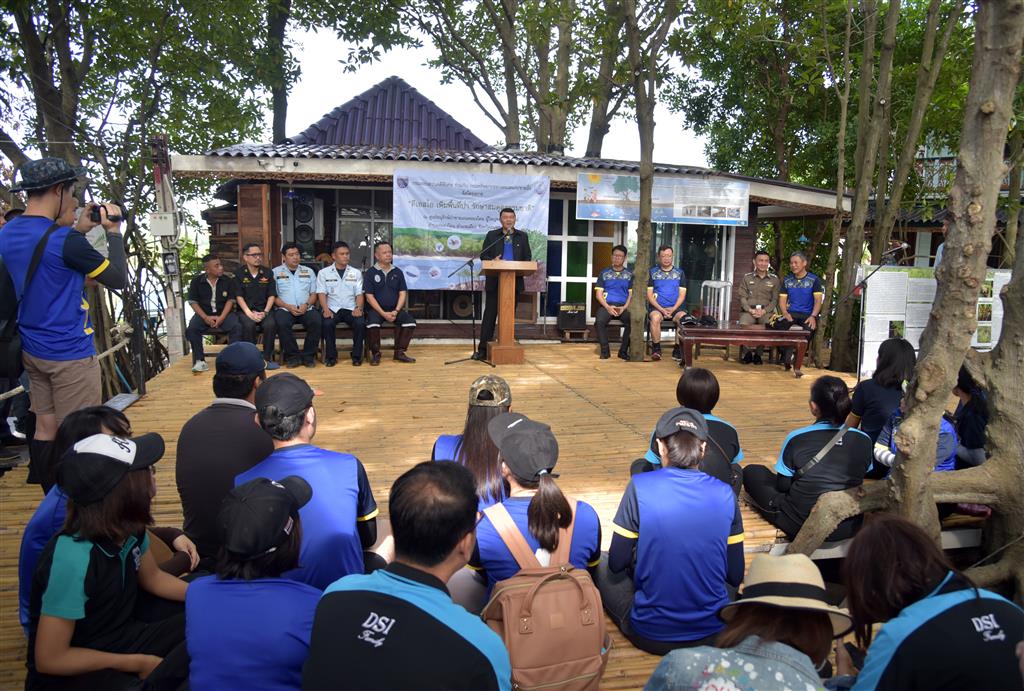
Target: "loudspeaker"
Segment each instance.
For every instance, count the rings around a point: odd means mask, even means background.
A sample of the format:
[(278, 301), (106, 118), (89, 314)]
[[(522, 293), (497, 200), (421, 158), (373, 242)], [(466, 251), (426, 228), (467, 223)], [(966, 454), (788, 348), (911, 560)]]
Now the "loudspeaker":
[(559, 311), (557, 319), (557, 328), (564, 330), (573, 330), (577, 331), (586, 329), (586, 303), (562, 302), (559, 305)]
[(467, 320), (471, 319), (474, 308), (478, 317), (480, 316), (480, 292), (458, 291), (444, 291), (445, 299), (445, 317), (449, 319), (462, 319)]
[(285, 216), (282, 226), (282, 233), (284, 242), (295, 242), (299, 244), (301, 253), (304, 260), (313, 260), (316, 254), (314, 242), (324, 240), (324, 204), (323, 200), (307, 192), (299, 192), (294, 198), (288, 199), (283, 208)]

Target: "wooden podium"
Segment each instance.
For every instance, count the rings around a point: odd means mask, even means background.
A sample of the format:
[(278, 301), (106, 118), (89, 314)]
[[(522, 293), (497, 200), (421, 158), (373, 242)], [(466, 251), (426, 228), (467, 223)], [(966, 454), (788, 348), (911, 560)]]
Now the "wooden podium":
[(525, 360), (525, 349), (515, 341), (514, 329), (515, 325), (515, 284), (517, 276), (531, 275), (539, 268), (536, 261), (484, 260), (482, 264), (482, 272), (486, 275), (497, 275), (499, 279), (498, 297), (497, 340), (487, 344), (487, 359), (495, 364), (523, 364)]

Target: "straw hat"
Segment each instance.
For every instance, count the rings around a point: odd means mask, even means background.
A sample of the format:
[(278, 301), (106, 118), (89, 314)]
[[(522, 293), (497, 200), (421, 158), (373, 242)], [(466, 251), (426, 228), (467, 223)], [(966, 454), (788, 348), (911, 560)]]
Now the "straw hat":
[(723, 621), (729, 621), (738, 607), (754, 603), (788, 609), (827, 613), (831, 619), (834, 638), (844, 635), (852, 629), (852, 620), (846, 609), (834, 607), (827, 603), (823, 578), (814, 563), (806, 555), (795, 554), (781, 556), (759, 555), (753, 559), (745, 579), (743, 589), (737, 601), (727, 604), (719, 610), (718, 615)]

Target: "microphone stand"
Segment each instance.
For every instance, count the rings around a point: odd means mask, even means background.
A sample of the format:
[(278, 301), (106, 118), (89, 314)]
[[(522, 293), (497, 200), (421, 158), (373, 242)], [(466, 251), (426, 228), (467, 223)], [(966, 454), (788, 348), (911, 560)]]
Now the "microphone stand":
[[(471, 295), (475, 290), (475, 275), (473, 265), (477, 258), (481, 258), (489, 250), (503, 240), (503, 236), (499, 235), (493, 242), (483, 248), (478, 256), (471, 257), (447, 276), (450, 278), (466, 268), (469, 268), (471, 279), (470, 283), (471, 289)], [(471, 298), (471, 341), (474, 355), (477, 351), (477, 330), (475, 316), (475, 301)], [(443, 362), (444, 366), (460, 363), (466, 361), (476, 361), (494, 368), (495, 364), (485, 359), (477, 359), (471, 356)]]

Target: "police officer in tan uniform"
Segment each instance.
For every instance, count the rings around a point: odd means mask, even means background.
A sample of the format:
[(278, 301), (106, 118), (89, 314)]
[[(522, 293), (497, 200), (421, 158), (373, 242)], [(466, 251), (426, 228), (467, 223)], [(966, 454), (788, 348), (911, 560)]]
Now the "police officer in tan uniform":
[[(777, 308), (781, 282), (778, 276), (770, 272), (770, 255), (764, 251), (757, 251), (754, 257), (753, 264), (755, 270), (744, 275), (737, 290), (742, 311), (739, 320), (740, 325), (767, 324)], [(741, 345), (741, 361), (745, 364), (762, 364), (761, 347), (752, 352)]]

